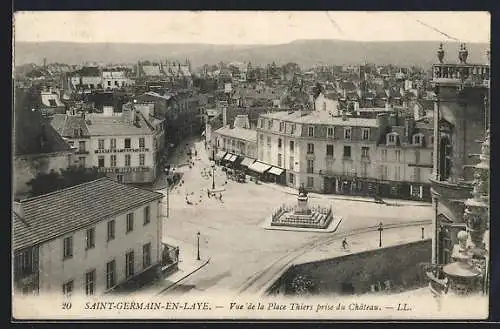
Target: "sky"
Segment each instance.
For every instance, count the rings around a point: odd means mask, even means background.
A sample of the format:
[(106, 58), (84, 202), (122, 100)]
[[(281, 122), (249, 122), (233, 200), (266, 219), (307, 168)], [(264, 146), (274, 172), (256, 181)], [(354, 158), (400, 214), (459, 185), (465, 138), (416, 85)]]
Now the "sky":
[(275, 44), (286, 43), (299, 39), (335, 39), (359, 41), (412, 41), (416, 40), (435, 41), (490, 42), (490, 16), (488, 12), (341, 12), (337, 11), (287, 12), (271, 12), (257, 11), (253, 12), (215, 11), (131, 11), (39, 12), (16, 12), (14, 18), (14, 40), (38, 42), (49, 41), (82, 42), (178, 43), (239, 44)]

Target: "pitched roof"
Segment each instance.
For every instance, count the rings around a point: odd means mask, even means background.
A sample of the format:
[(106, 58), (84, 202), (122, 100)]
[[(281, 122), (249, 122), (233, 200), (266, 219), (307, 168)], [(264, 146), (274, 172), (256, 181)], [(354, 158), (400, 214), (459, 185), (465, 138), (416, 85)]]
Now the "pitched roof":
[(215, 134), (221, 134), (219, 135), (230, 137), (247, 141), (256, 143), (257, 141), (257, 131), (252, 129), (248, 129), (236, 127), (233, 128), (223, 127), (214, 131)]
[(330, 125), (349, 126), (378, 127), (377, 119), (365, 118), (350, 118), (345, 121), (340, 117), (333, 117), (327, 113), (323, 111), (316, 111), (306, 112), (296, 111), (291, 113), (284, 111), (270, 113), (264, 114), (263, 113), (262, 117), (266, 118), (282, 120), (296, 123), (309, 124), (319, 124)]
[(66, 137), (74, 137), (74, 133), (75, 129), (82, 130), (82, 136), (89, 136), (90, 134), (84, 119), (80, 116), (76, 116), (63, 114), (55, 114), (52, 118), (51, 122), (50, 122), (52, 126), (61, 136)]
[(69, 233), (89, 226), (117, 215), (136, 208), (146, 203), (163, 198), (163, 194), (142, 189), (118, 183), (108, 178), (102, 178), (93, 181), (84, 183), (40, 196), (20, 201), (23, 214), (13, 214), (13, 249), (16, 250), (43, 243)]
[(108, 136), (112, 135), (116, 136), (123, 135), (147, 135), (152, 133), (152, 131), (148, 124), (142, 115), (137, 116), (139, 119), (139, 127), (127, 121), (121, 116), (87, 115), (87, 121), (91, 123), (86, 125), (91, 136)]

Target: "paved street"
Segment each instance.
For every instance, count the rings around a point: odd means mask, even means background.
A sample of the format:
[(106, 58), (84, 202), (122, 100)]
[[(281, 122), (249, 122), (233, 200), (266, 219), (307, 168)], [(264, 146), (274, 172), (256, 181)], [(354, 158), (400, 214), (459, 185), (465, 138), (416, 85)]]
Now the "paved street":
[[(423, 207), (418, 205), (388, 206), (374, 203), (323, 198), (310, 198), (310, 204), (326, 205), (331, 204), (336, 214), (344, 217), (336, 233), (317, 233), (265, 230), (260, 225), (271, 212), (282, 203), (293, 204), (297, 201), (295, 196), (265, 185), (258, 185), (252, 182), (240, 183), (228, 180), (226, 185), (225, 173), (216, 168), (215, 184), (217, 188), (223, 187), (222, 201), (207, 197), (207, 190), (212, 184), (210, 162), (204, 148), (203, 142), (195, 142), (198, 156), (192, 169), (185, 168), (183, 186), (176, 186), (169, 195), (170, 211), (170, 218), (164, 220), (164, 235), (195, 247), (197, 231), (201, 234), (200, 250), (202, 258), (211, 258), (210, 263), (202, 269), (184, 280), (180, 286), (166, 293), (177, 293), (207, 291), (218, 293), (234, 293), (241, 290), (251, 278), (272, 264), (288, 255), (299, 253), (306, 248), (313, 251), (317, 245), (325, 249), (324, 241), (338, 246), (343, 233), (376, 225), (381, 221), (385, 225), (415, 222), (432, 219), (431, 207)], [(185, 163), (182, 152), (172, 162)], [(416, 240), (421, 235), (420, 229), (415, 229)], [(194, 205), (187, 205), (186, 200), (187, 193), (190, 201)], [(168, 203), (164, 200), (164, 208)]]

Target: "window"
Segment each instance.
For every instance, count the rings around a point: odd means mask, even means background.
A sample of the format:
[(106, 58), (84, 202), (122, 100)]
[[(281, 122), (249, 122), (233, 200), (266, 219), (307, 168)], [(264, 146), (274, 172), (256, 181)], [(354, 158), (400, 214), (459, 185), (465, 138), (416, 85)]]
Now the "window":
[(414, 180), (415, 182), (419, 182), (421, 179), (420, 167), (414, 167)]
[(370, 129), (368, 128), (362, 128), (362, 140), (369, 140), (370, 136)]
[(420, 145), (421, 145), (423, 137), (421, 134), (417, 134), (413, 136), (413, 144)]
[(74, 287), (74, 281), (72, 280), (67, 282), (62, 285), (62, 291), (64, 296), (69, 297), (70, 297), (73, 291)]
[(432, 136), (429, 136), (429, 144), (432, 145), (434, 144), (434, 136), (430, 135)]
[(117, 163), (117, 159), (116, 155), (111, 155), (110, 158), (110, 166), (112, 167), (116, 167)]
[(327, 137), (333, 137), (334, 135), (334, 128), (332, 127), (328, 127), (327, 130)]
[(308, 136), (310, 137), (314, 137), (314, 127), (308, 127)]
[(268, 120), (268, 129), (271, 130), (273, 126), (273, 120)]
[(110, 141), (110, 149), (116, 149), (116, 139), (114, 138), (113, 137)]
[(289, 173), (289, 183), (293, 184), (294, 182), (294, 174), (293, 173)]
[(381, 155), (382, 161), (386, 162), (387, 160), (387, 151), (386, 149), (382, 149), (381, 151)]
[(344, 139), (349, 140), (351, 139), (351, 133), (352, 131), (350, 127), (346, 127), (348, 128), (344, 128)]
[(279, 125), (279, 130), (281, 133), (284, 129), (284, 124), (285, 126), (284, 122), (280, 122)]
[(294, 158), (295, 157), (291, 156), (289, 158), (289, 169), (292, 170), (294, 169)]
[(134, 213), (128, 213), (126, 217), (126, 233), (133, 231), (134, 221)]
[(278, 167), (282, 167), (282, 154), (278, 154), (277, 161), (277, 163)]
[(139, 166), (145, 166), (145, 154), (139, 154)]
[(108, 87), (109, 86), (111, 86), (111, 82), (109, 79), (107, 82)]
[(112, 221), (107, 222), (107, 240), (108, 242), (114, 239), (115, 237), (115, 220), (110, 220)]
[(368, 169), (368, 164), (366, 163), (362, 163), (361, 166), (361, 176), (363, 177), (367, 177)]
[(400, 167), (398, 166), (395, 167), (394, 176), (394, 180), (399, 181), (400, 179)]
[(85, 274), (85, 287), (86, 295), (94, 295), (95, 291), (95, 276), (96, 272), (95, 270), (91, 270)]
[(308, 143), (307, 146), (307, 154), (314, 154), (314, 144), (312, 143)]
[(105, 142), (104, 139), (99, 139), (98, 142), (98, 149), (102, 149), (100, 150), (104, 149), (105, 145), (104, 147)]
[(148, 225), (146, 224), (150, 223), (150, 207), (148, 206), (147, 205), (144, 209), (144, 225)]
[(267, 143), (268, 147), (271, 147), (271, 138), (269, 135), (267, 138)]
[(86, 162), (86, 158), (84, 157), (80, 157), (79, 156), (78, 161), (79, 166), (84, 167), (85, 167)]
[(100, 168), (105, 167), (105, 157), (103, 156), (98, 156), (98, 167)]
[(327, 145), (326, 148), (326, 153), (327, 157), (333, 157), (334, 153), (334, 146), (332, 145)]
[(386, 179), (387, 177), (387, 166), (383, 165), (381, 165), (380, 168), (380, 178), (382, 179)]
[(126, 264), (125, 273), (127, 278), (134, 275), (134, 251), (131, 251), (126, 253), (126, 257), (125, 266)]
[(73, 255), (73, 237), (72, 236), (64, 238), (63, 243), (63, 259), (67, 259), (72, 257)]
[(278, 148), (281, 148), (282, 146), (282, 139), (280, 138), (278, 138)]
[(148, 244), (143, 245), (143, 268), (146, 268), (150, 266), (151, 264), (151, 243), (146, 243)]
[(79, 152), (86, 152), (86, 145), (85, 141), (79, 141)]
[(109, 289), (115, 286), (116, 284), (116, 262), (114, 259), (106, 264), (106, 289)]
[(95, 247), (95, 228), (91, 228), (86, 230), (86, 249), (91, 249)]
[(260, 128), (264, 128), (264, 121), (265, 120), (261, 119), (259, 121), (259, 126)]
[(418, 164), (420, 161), (420, 152), (419, 150), (415, 150), (415, 164)]
[(125, 165), (126, 167), (130, 167), (131, 163), (131, 155), (127, 154), (126, 156), (125, 154)]
[(307, 177), (307, 187), (308, 187), (312, 188), (314, 185), (314, 177)]
[(131, 139), (129, 138), (125, 138), (124, 141), (124, 148), (129, 149), (131, 148)]
[(314, 173), (314, 160), (307, 160), (307, 173)]
[(264, 143), (264, 136), (262, 133), (260, 136), (260, 144), (263, 145)]
[(145, 148), (145, 138), (141, 137), (140, 139), (139, 137), (139, 148)]
[(294, 134), (296, 129), (296, 124), (292, 124), (291, 127), (291, 132), (289, 133)]
[(17, 271), (23, 276), (32, 273), (32, 255), (31, 251), (23, 251), (16, 255), (16, 261), (15, 263)]
[(346, 158), (351, 158), (351, 146), (344, 146), (343, 151), (343, 157)]
[(290, 141), (289, 144), (290, 152), (294, 152), (294, 141)]
[(387, 136), (387, 144), (393, 145), (396, 144), (397, 140), (397, 136), (399, 136), (395, 133), (389, 133)]
[(401, 152), (400, 150), (395, 150), (395, 158), (397, 162), (400, 162), (400, 158)]
[(369, 147), (362, 147), (361, 150), (361, 157), (364, 158), (369, 158)]
[(430, 155), (431, 163), (433, 163), (433, 156), (434, 158), (433, 153), (431, 150)]

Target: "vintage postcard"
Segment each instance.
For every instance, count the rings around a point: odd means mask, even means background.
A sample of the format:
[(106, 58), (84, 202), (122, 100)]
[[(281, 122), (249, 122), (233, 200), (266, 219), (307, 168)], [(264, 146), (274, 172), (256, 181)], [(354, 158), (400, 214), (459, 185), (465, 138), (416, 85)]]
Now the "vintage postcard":
[(12, 316), (14, 320), (115, 319), (173, 320), (194, 319), (328, 319), (384, 320), (399, 319), (487, 319), (489, 304), (490, 45), (490, 17), (488, 12), (220, 12), (210, 11), (46, 12), (15, 12), (13, 24), (14, 50), (12, 232)]

